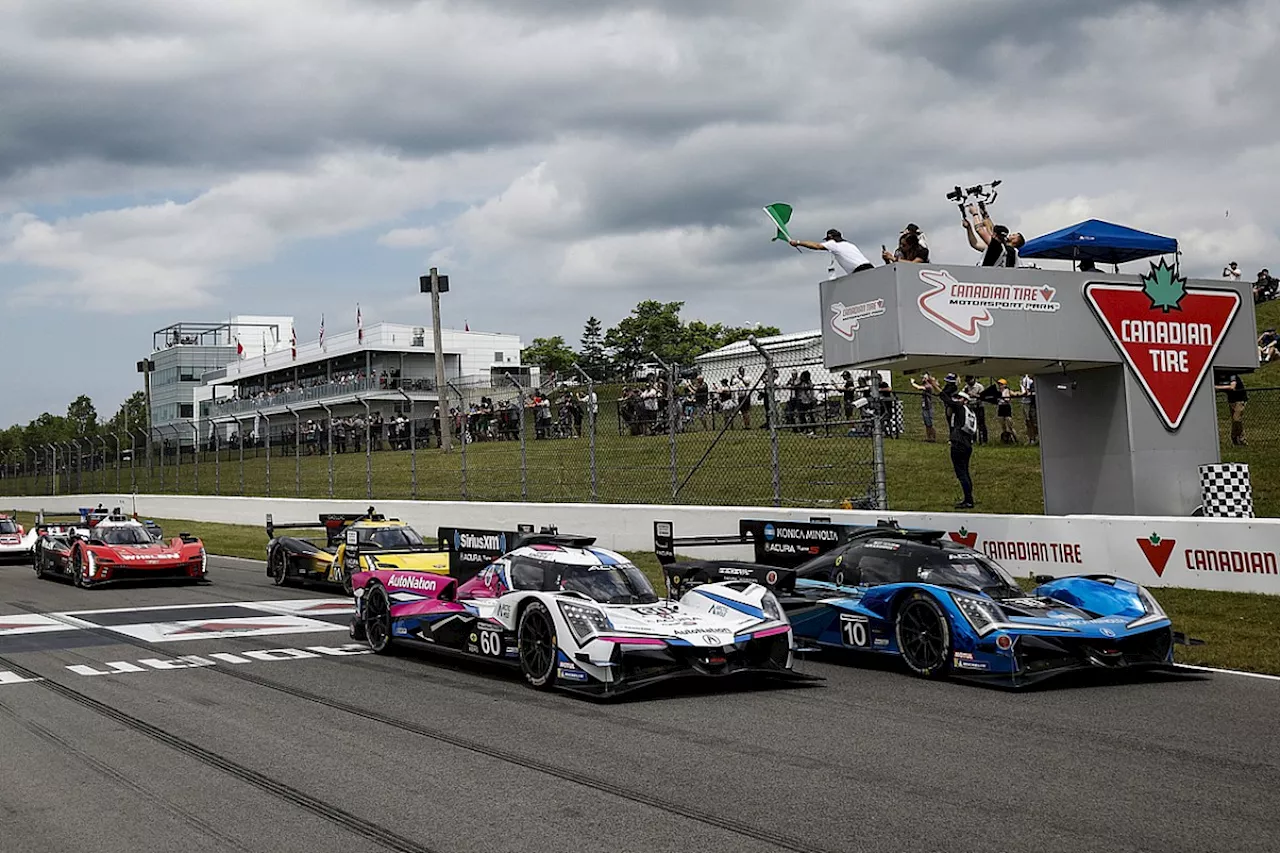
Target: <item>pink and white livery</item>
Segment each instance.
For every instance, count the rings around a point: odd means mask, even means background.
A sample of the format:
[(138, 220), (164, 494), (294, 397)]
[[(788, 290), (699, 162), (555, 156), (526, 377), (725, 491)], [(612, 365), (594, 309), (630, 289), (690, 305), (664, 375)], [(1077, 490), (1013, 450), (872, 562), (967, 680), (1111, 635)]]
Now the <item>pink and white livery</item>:
[(642, 572), (620, 554), (593, 546), (595, 539), (544, 533), (523, 535), (517, 546), (462, 583), (456, 577), (382, 570), (361, 572), (352, 577), (357, 609), (351, 625), (352, 638), (366, 640), (375, 653), (386, 653), (399, 642), (518, 666), (529, 686), (539, 689), (563, 688), (608, 697), (655, 682), (683, 676), (725, 677), (753, 674), (807, 681), (810, 677), (794, 672), (792, 628), (772, 592), (757, 583), (739, 581), (704, 584), (688, 591), (678, 600), (660, 599)]

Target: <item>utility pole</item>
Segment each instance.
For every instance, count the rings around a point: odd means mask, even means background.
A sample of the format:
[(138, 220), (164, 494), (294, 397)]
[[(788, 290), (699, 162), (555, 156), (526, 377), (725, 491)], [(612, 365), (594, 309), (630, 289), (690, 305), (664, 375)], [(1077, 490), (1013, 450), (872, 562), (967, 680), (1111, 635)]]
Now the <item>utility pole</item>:
[(440, 416), (441, 447), (444, 452), (451, 452), (451, 429), (447, 426), (450, 421), (447, 410), (447, 397), (444, 358), (441, 334), (440, 305), (440, 293), (449, 291), (448, 276), (440, 276), (434, 267), (429, 270), (429, 276), (420, 277), (420, 287), (431, 294), (435, 376), (435, 388), (437, 396), (437, 406)]
[(151, 404), (151, 383), (150, 376), (154, 369), (154, 362), (149, 359), (137, 362), (137, 372), (144, 374), (144, 388), (146, 412), (146, 456), (149, 478), (152, 470), (152, 426), (153, 422)]

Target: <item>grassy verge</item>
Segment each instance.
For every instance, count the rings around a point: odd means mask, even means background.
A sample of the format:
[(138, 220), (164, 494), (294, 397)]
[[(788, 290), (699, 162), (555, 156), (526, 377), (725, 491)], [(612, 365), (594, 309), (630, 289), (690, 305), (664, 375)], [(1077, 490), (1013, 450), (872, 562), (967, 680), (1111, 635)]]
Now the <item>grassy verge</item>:
[[(1280, 675), (1280, 596), (1169, 588), (1155, 589), (1155, 595), (1172, 619), (1176, 629), (1206, 641), (1206, 646), (1175, 647), (1178, 662)], [(168, 535), (187, 532), (200, 536), (211, 553), (254, 559), (264, 559), (267, 539), (264, 527), (223, 524), (167, 519), (154, 519)], [(661, 569), (653, 552), (624, 552), (648, 576), (655, 589), (663, 589)], [(28, 525), (34, 520), (32, 514), (20, 513), (21, 522)]]

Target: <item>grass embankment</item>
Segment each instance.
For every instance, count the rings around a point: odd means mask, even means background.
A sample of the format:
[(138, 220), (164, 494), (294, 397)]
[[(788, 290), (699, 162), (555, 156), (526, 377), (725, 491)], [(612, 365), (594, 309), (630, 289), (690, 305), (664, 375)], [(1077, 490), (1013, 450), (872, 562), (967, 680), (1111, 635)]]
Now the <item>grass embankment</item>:
[[(1168, 588), (1155, 589), (1155, 595), (1172, 619), (1176, 629), (1206, 641), (1206, 646), (1175, 647), (1176, 660), (1183, 663), (1280, 675), (1280, 596)], [(263, 560), (267, 538), (263, 527), (154, 518), (167, 535), (189, 532), (202, 538), (210, 553)], [(653, 552), (625, 552), (660, 591), (663, 587), (661, 570)], [(34, 520), (32, 514), (20, 513), (21, 522), (28, 525)]]

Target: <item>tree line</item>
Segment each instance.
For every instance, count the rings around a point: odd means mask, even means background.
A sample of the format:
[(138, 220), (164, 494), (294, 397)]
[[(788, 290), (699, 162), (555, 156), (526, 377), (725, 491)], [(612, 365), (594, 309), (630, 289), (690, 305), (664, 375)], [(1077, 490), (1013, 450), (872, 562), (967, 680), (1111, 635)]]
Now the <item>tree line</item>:
[(41, 450), (47, 445), (109, 436), (124, 437), (129, 431), (146, 430), (147, 418), (145, 394), (138, 390), (123, 402), (114, 416), (104, 422), (99, 420), (95, 406), (88, 396), (80, 395), (68, 405), (65, 416), (45, 412), (24, 426), (16, 424), (0, 432), (0, 458), (12, 451)]
[[(653, 353), (666, 362), (690, 366), (697, 356), (754, 335), (760, 337), (781, 334), (774, 326), (737, 327), (697, 320), (686, 321), (679, 315), (685, 303), (643, 300), (613, 328), (604, 329), (600, 320), (593, 316), (586, 321), (577, 351), (568, 345), (562, 336), (536, 338), (522, 352), (522, 363), (539, 367), (543, 373), (566, 374), (576, 362), (595, 380), (632, 377), (637, 367), (653, 360)], [(125, 437), (129, 431), (146, 430), (148, 423), (145, 396), (140, 390), (124, 401), (113, 417), (102, 423), (91, 399), (82, 394), (69, 404), (64, 416), (45, 412), (24, 426), (16, 424), (0, 432), (0, 457), (13, 451), (42, 450), (46, 445), (109, 436)]]
[(614, 327), (604, 330), (599, 319), (592, 316), (585, 323), (578, 351), (569, 346), (562, 336), (535, 339), (521, 352), (524, 365), (538, 366), (544, 374), (571, 372), (575, 362), (595, 380), (632, 376), (639, 365), (652, 361), (655, 353), (662, 361), (690, 366), (697, 356), (755, 335), (761, 337), (781, 334), (774, 326), (735, 327), (695, 320), (686, 322), (679, 316), (685, 302), (662, 302), (655, 300), (643, 300)]

